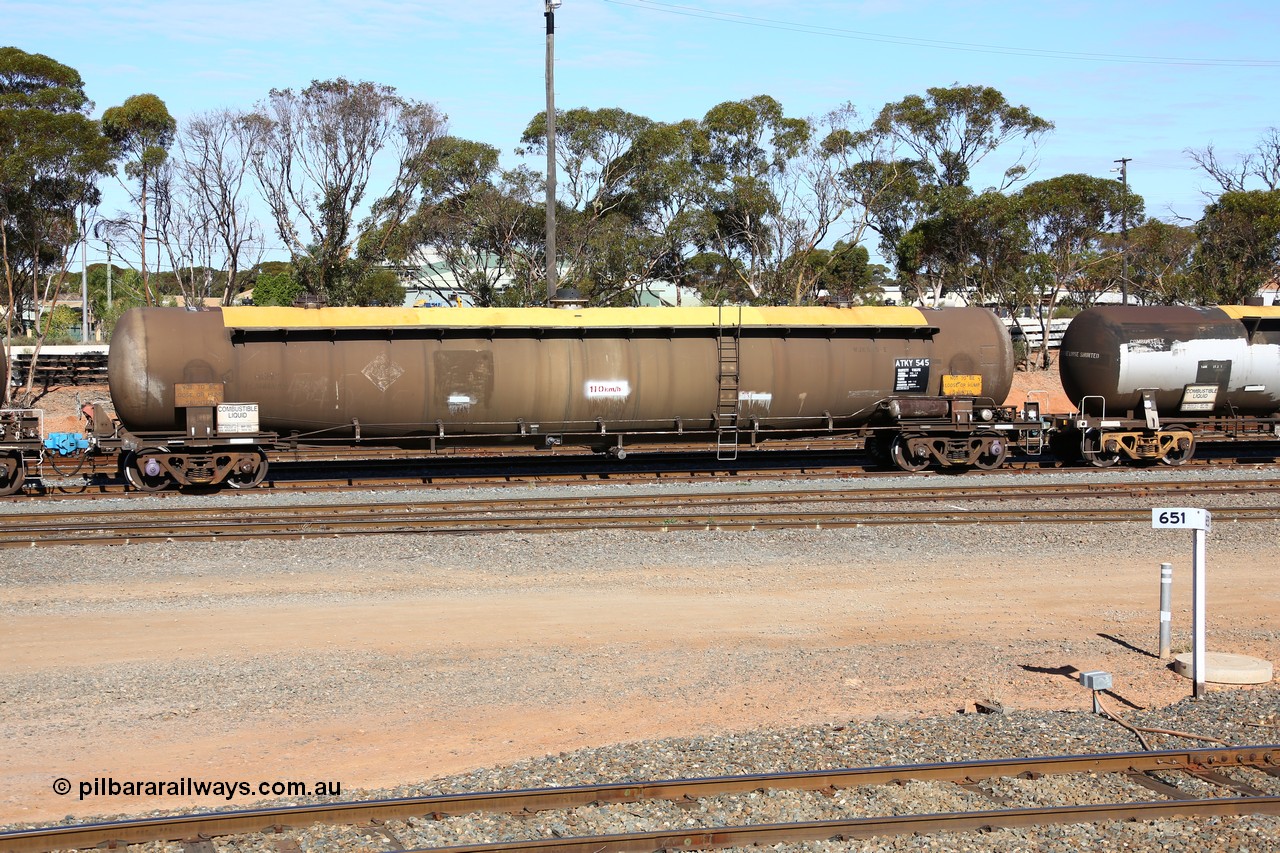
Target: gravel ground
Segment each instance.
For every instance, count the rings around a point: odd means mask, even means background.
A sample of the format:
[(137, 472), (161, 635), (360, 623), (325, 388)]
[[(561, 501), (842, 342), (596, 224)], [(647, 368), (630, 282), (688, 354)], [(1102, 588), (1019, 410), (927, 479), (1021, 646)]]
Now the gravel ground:
[[(200, 732), (233, 748), (247, 726), (281, 724), (303, 732), (362, 713), (422, 709), (425, 719), (456, 719), (503, 704), (523, 709), (531, 720), (592, 699), (601, 716), (616, 715), (615, 741), (395, 787), (345, 792), (362, 798), (855, 766), (1139, 750), (1136, 737), (1116, 723), (1087, 712), (1084, 691), (1053, 666), (1127, 655), (1108, 706), (1136, 725), (1182, 731), (1239, 745), (1276, 741), (1280, 694), (1273, 686), (1213, 691), (1205, 699), (1175, 701), (1187, 688), (1140, 649), (1155, 621), (1130, 600), (1090, 600), (1096, 578), (1077, 566), (1089, 560), (1152, 566), (1143, 604), (1154, 604), (1157, 562), (1186, 556), (1183, 535), (1130, 525), (1111, 530), (1065, 524), (998, 532), (963, 526), (742, 534), (605, 532), (542, 536), (388, 537), (272, 543), (239, 542), (0, 552), (0, 613), (22, 643), (0, 653), (0, 763), (12, 763), (59, 742), (88, 747), (146, 727)], [(502, 595), (538, 599), (549, 591), (589, 603), (655, 595), (707, 602), (707, 623), (739, 593), (756, 591), (781, 615), (764, 626), (712, 625), (700, 636), (697, 620), (673, 610), (654, 616), (693, 633), (683, 644), (667, 646), (631, 633), (601, 638), (608, 621), (514, 645), (501, 632), (470, 645), (447, 640), (390, 653), (376, 641), (394, 607), (441, 604), (480, 612)], [(650, 802), (603, 814), (589, 809), (522, 820), (485, 816), (390, 826), (406, 844), (455, 844), (513, 832), (569, 835), (685, 826), (979, 807), (969, 792), (909, 786), (831, 798), (780, 792), (725, 799), (690, 810)], [(371, 606), (362, 630), (286, 650), (236, 636), (160, 649), (104, 668), (79, 665), (54, 643), (39, 653), (39, 625), (117, 619), (109, 624), (190, 623), (198, 634), (205, 611), (267, 613)], [(1267, 817), (1050, 828), (781, 847), (787, 850), (1280, 850), (1280, 821)], [(1274, 660), (1280, 653), (1274, 568), (1280, 524), (1217, 525), (1209, 538), (1210, 561), (1258, 584), (1234, 586), (1233, 618), (1214, 622), (1213, 638), (1230, 649)], [(722, 708), (689, 720), (686, 737), (634, 740), (624, 736), (633, 707), (678, 706), (685, 697), (692, 706)], [(1256, 479), (1257, 473), (1154, 471), (1051, 473), (1059, 481), (1218, 478)], [(1009, 780), (991, 787), (1023, 806), (1084, 796), (1054, 781)], [(239, 494), (165, 499), (161, 505), (353, 502), (357, 497)], [(897, 608), (923, 596), (958, 614), (882, 636)], [(367, 849), (371, 840), (338, 827), (299, 834), (303, 851)], [(1037, 604), (983, 585), (1001, 571), (1043, 576), (1044, 599)], [(975, 613), (1022, 610), (1016, 634), (982, 635)], [(788, 617), (788, 585), (798, 597), (810, 584), (834, 591), (828, 604), (805, 601), (805, 620)], [(559, 489), (471, 490), (475, 497), (549, 496)], [(66, 511), (73, 504), (0, 504), (0, 512)], [(999, 699), (1011, 710), (1003, 714), (971, 714), (973, 699)], [(1203, 744), (1180, 738), (1150, 736), (1156, 749)], [(1248, 782), (1280, 794), (1280, 780), (1253, 773)], [(29, 778), (0, 779), (0, 795), (34, 783)], [(832, 483), (829, 488), (884, 487), (878, 480)], [(718, 483), (699, 490), (724, 491), (757, 486)], [(269, 849), (252, 840), (220, 850)], [(813, 685), (812, 697), (794, 695), (797, 682)], [(374, 492), (358, 500), (394, 500), (402, 496)], [(611, 486), (571, 491), (608, 494)]]
[[(972, 714), (907, 721), (873, 719), (834, 724), (631, 743), (561, 754), (419, 784), (359, 793), (357, 798), (412, 797), (436, 794), (846, 767), (1139, 750), (1133, 735), (1116, 723), (1091, 713)], [(442, 846), (497, 840), (670, 830), (680, 828), (970, 810), (994, 807), (989, 799), (953, 786), (914, 784), (841, 790), (833, 796), (790, 791), (763, 791), (704, 800), (692, 809), (661, 801), (547, 812), (525, 817), (485, 814), (435, 820), (391, 821), (385, 828), (408, 847)], [(1266, 851), (1280, 848), (1280, 819), (1269, 816), (1000, 829), (987, 832), (784, 845), (767, 848), (782, 851), (956, 851), (1063, 850)], [(1280, 721), (1280, 691), (1272, 688), (1220, 692), (1157, 710), (1130, 713), (1126, 720), (1134, 725), (1172, 729), (1241, 745), (1264, 742)], [(985, 789), (1009, 799), (1009, 807), (1025, 808), (1076, 803), (1156, 800), (1145, 788), (1089, 777), (1047, 777), (1035, 780), (1007, 779), (985, 783)], [(304, 851), (380, 850), (387, 848), (349, 827), (316, 827), (289, 833)], [(253, 836), (218, 844), (219, 851), (276, 851), (275, 839)], [(1280, 797), (1280, 780), (1254, 771), (1231, 771), (1234, 777)], [(1231, 796), (1206, 784), (1169, 774), (1162, 779), (1198, 796)], [(1188, 739), (1168, 737), (1162, 748), (1184, 748), (1198, 743)], [(152, 844), (131, 849), (179, 851), (181, 846)]]

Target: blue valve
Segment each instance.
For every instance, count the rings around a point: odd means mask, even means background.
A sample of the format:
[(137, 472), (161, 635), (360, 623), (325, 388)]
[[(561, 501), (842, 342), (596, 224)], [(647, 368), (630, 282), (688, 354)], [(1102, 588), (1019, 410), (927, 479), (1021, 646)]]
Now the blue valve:
[(43, 443), (44, 447), (57, 453), (62, 456), (70, 456), (89, 448), (89, 439), (82, 434), (67, 432), (57, 432), (48, 434)]

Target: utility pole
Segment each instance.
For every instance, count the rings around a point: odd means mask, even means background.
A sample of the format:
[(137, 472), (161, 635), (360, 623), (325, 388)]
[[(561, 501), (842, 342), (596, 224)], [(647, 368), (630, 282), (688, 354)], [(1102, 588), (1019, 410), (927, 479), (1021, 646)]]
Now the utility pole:
[(88, 343), (88, 314), (89, 310), (87, 280), (87, 255), (89, 211), (87, 205), (81, 207), (81, 216), (79, 224), (81, 243), (82, 268), (81, 273), (81, 344)]
[(1127, 214), (1128, 200), (1127, 177), (1127, 164), (1133, 158), (1120, 158), (1112, 162), (1119, 163), (1120, 179), (1123, 186), (1122, 209), (1122, 305), (1128, 305), (1128, 298), (1127, 251), (1128, 247), (1127, 234)]
[(100, 220), (94, 224), (93, 232), (96, 238), (103, 240), (106, 248), (107, 258), (107, 279), (106, 304), (109, 311), (112, 307), (113, 302), (112, 287), (112, 247), (110, 241), (110, 224), (105, 220)]
[(556, 182), (556, 151), (554, 85), (554, 12), (561, 4), (561, 0), (544, 0), (546, 24), (546, 69), (545, 74), (546, 86), (547, 166), (546, 189), (546, 273), (548, 305), (553, 305), (557, 295), (557, 274), (555, 232)]

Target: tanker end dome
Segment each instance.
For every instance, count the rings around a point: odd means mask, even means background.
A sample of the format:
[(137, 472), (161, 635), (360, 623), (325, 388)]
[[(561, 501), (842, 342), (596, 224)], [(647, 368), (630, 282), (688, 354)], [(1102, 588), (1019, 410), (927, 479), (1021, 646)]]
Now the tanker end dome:
[(934, 352), (933, 356), (942, 377), (981, 377), (980, 388), (973, 388), (975, 395), (990, 398), (997, 404), (1002, 404), (1012, 388), (1015, 365), (1011, 335), (1003, 321), (988, 309), (979, 307), (922, 309), (927, 320), (939, 329), (933, 340)]
[(196, 311), (168, 308), (136, 308), (125, 311), (114, 328), (108, 358), (108, 385), (115, 410), (122, 423), (132, 430), (164, 430), (180, 428), (175, 408), (175, 385), (185, 382), (219, 382), (229, 361), (230, 343), (219, 310)]
[(1102, 306), (1086, 309), (1074, 318), (1063, 337), (1058, 368), (1065, 394), (1088, 414), (1120, 417), (1140, 410), (1143, 391), (1154, 391), (1157, 409), (1163, 419), (1176, 418), (1180, 413), (1193, 418), (1229, 410), (1251, 414), (1271, 414), (1280, 409), (1280, 309), (1236, 306), (1202, 308), (1179, 306)]

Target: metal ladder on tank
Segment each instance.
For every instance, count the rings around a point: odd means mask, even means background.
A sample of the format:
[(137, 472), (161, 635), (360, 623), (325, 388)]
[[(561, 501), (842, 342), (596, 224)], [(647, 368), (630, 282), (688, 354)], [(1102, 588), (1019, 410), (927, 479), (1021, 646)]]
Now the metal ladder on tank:
[(717, 443), (717, 461), (735, 461), (738, 455), (739, 431), (738, 427), (739, 411), (739, 398), (740, 340), (742, 320), (741, 307), (735, 307), (737, 314), (736, 323), (725, 325), (725, 306), (721, 305), (718, 310), (717, 339), (719, 367), (719, 385), (716, 415)]

